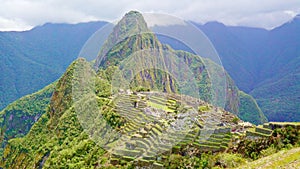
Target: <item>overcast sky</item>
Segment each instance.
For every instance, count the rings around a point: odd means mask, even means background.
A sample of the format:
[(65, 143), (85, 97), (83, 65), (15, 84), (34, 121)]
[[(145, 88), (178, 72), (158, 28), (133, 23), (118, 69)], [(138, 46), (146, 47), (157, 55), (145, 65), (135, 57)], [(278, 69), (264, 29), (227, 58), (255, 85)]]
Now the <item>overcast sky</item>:
[(25, 30), (48, 22), (57, 23), (75, 23), (99, 20), (112, 21), (118, 19), (129, 10), (137, 10), (141, 12), (149, 12), (169, 14), (179, 17), (186, 20), (191, 20), (202, 23), (209, 21), (217, 21), (222, 22), (227, 25), (237, 25), (257, 27), (263, 27), (269, 29), (277, 26), (289, 20), (296, 15), (300, 13), (300, 0), (177, 0), (102, 0), (0, 0), (0, 31), (15, 30)]

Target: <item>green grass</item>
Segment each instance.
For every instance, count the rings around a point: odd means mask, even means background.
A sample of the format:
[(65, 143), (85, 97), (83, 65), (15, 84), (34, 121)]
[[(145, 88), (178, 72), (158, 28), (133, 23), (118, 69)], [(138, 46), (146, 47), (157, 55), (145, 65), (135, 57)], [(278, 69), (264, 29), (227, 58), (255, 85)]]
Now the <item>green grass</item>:
[(150, 101), (149, 101), (147, 102), (147, 106), (149, 106), (155, 108), (160, 109), (167, 112), (173, 112), (175, 111), (169, 108), (165, 105), (158, 104)]
[(277, 153), (260, 159), (252, 162), (250, 162), (245, 165), (238, 167), (242, 169), (249, 168), (253, 169), (256, 168), (272, 169), (281, 168), (300, 168), (300, 148), (293, 148), (295, 149), (287, 150), (283, 150)]
[(271, 135), (273, 131), (272, 130), (260, 127), (256, 127), (255, 130), (257, 132), (262, 133), (267, 135)]
[(272, 124), (285, 125), (300, 125), (300, 122), (270, 122), (268, 123)]
[(247, 129), (246, 134), (247, 136), (251, 136), (264, 137), (268, 137), (271, 135), (269, 135), (262, 133), (254, 131), (248, 130)]

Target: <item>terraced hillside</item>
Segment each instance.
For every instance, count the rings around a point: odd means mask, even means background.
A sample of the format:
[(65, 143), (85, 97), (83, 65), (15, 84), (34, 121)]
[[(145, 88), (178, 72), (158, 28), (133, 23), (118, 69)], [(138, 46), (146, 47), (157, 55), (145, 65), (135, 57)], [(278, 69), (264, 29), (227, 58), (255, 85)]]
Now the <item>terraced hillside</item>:
[[(224, 151), (227, 147), (231, 137), (231, 133), (232, 120), (235, 116), (223, 110), (211, 106), (202, 101), (190, 97), (173, 94), (168, 94), (148, 92), (128, 94), (124, 94), (116, 96), (116, 106), (115, 111), (125, 118), (126, 122), (120, 129), (122, 135), (119, 140), (108, 145), (109, 148), (115, 147), (111, 152), (115, 158), (110, 159), (113, 164), (120, 164), (122, 159), (126, 161), (135, 161), (144, 165), (159, 165), (158, 163), (163, 160), (173, 153), (180, 153), (187, 148), (195, 148), (201, 152), (215, 152)], [(201, 110), (204, 106), (207, 110)], [(186, 98), (187, 102), (184, 101)]]
[(262, 137), (270, 137), (275, 129), (286, 128), (293, 128), (297, 130), (300, 130), (300, 123), (296, 122), (268, 122), (270, 123), (265, 123), (262, 125), (256, 126), (255, 128), (251, 128), (246, 131), (246, 135), (249, 137), (255, 137), (253, 138)]

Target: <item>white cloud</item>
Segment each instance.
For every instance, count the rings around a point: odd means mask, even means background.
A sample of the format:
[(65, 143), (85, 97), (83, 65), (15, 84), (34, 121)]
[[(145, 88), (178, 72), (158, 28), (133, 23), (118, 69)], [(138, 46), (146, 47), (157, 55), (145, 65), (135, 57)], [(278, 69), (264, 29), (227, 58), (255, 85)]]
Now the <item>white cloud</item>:
[(165, 13), (180, 17), (184, 19), (191, 20), (204, 23), (205, 22), (214, 20), (222, 22), (226, 24), (233, 25), (260, 26), (259, 27), (271, 28), (280, 24), (292, 18), (295, 14), (300, 13), (300, 0), (294, 0), (285, 1), (281, 0), (234, 0), (230, 1), (220, 0), (183, 0), (179, 1), (169, 0), (144, 0), (140, 1), (132, 0), (120, 0), (116, 1), (112, 0), (67, 0), (63, 1), (59, 0), (0, 0), (0, 30), (17, 30), (28, 29), (29, 27), (43, 24), (47, 22), (63, 22), (72, 23), (95, 20), (105, 20), (112, 21), (121, 17), (125, 13), (130, 10), (137, 10), (143, 12)]
[(20, 20), (7, 19), (7, 18), (0, 17), (0, 31), (11, 31), (9, 30), (22, 31), (27, 30), (32, 28), (34, 26), (28, 25), (22, 21)]
[(284, 13), (291, 16), (291, 17), (295, 17), (297, 14), (295, 11), (287, 10), (285, 11), (284, 12)]
[(146, 22), (148, 27), (152, 27), (156, 25), (164, 26), (177, 25), (186, 25), (186, 23), (182, 20), (176, 17), (170, 16), (170, 15), (150, 13), (144, 13), (143, 16)]

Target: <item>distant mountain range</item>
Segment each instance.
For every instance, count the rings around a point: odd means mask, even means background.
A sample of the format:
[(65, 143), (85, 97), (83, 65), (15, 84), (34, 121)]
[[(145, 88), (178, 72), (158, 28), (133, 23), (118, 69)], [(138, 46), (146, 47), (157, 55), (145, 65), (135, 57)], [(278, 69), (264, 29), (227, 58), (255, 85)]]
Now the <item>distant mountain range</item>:
[[(300, 121), (300, 78), (299, 74), (300, 70), (300, 17), (298, 14), (293, 20), (271, 30), (256, 28), (233, 26), (227, 26), (221, 23), (215, 22), (210, 22), (203, 25), (193, 23), (204, 32), (214, 45), (222, 61), (223, 65), (229, 74), (240, 89), (252, 95), (257, 101), (264, 113), (270, 121)], [(92, 34), (107, 22), (90, 22), (92, 23), (70, 24), (46, 24), (24, 32), (0, 32), (0, 52), (1, 60), (0, 65), (2, 74), (0, 76), (0, 91), (1, 95), (0, 99), (0, 109), (2, 109), (7, 105), (20, 97), (38, 90), (56, 80), (65, 70), (68, 65), (77, 57), (80, 50), (85, 42)], [(175, 45), (170, 42), (170, 46)]]
[(0, 110), (7, 106), (11, 102), (25, 95), (30, 94), (42, 88), (56, 80), (60, 77), (67, 67), (77, 56), (81, 48), (89, 37), (97, 30), (107, 22), (91, 22), (89, 23), (82, 23), (73, 25), (69, 24), (44, 24), (46, 25), (36, 27), (29, 31), (19, 32), (0, 32), (0, 66), (1, 70), (0, 81), (0, 91), (1, 95), (0, 100)]
[[(299, 121), (300, 119), (300, 70), (300, 15), (297, 15), (294, 19), (276, 28), (269, 30), (259, 28), (255, 28), (235, 26), (227, 26), (218, 22), (209, 22), (203, 25), (194, 23), (200, 30), (202, 30), (211, 41), (218, 53), (224, 67), (240, 89), (253, 96), (256, 100), (264, 113), (270, 121)], [(176, 43), (165, 40), (164, 42), (169, 44), (175, 48), (180, 49), (185, 49), (185, 46), (181, 46)]]

